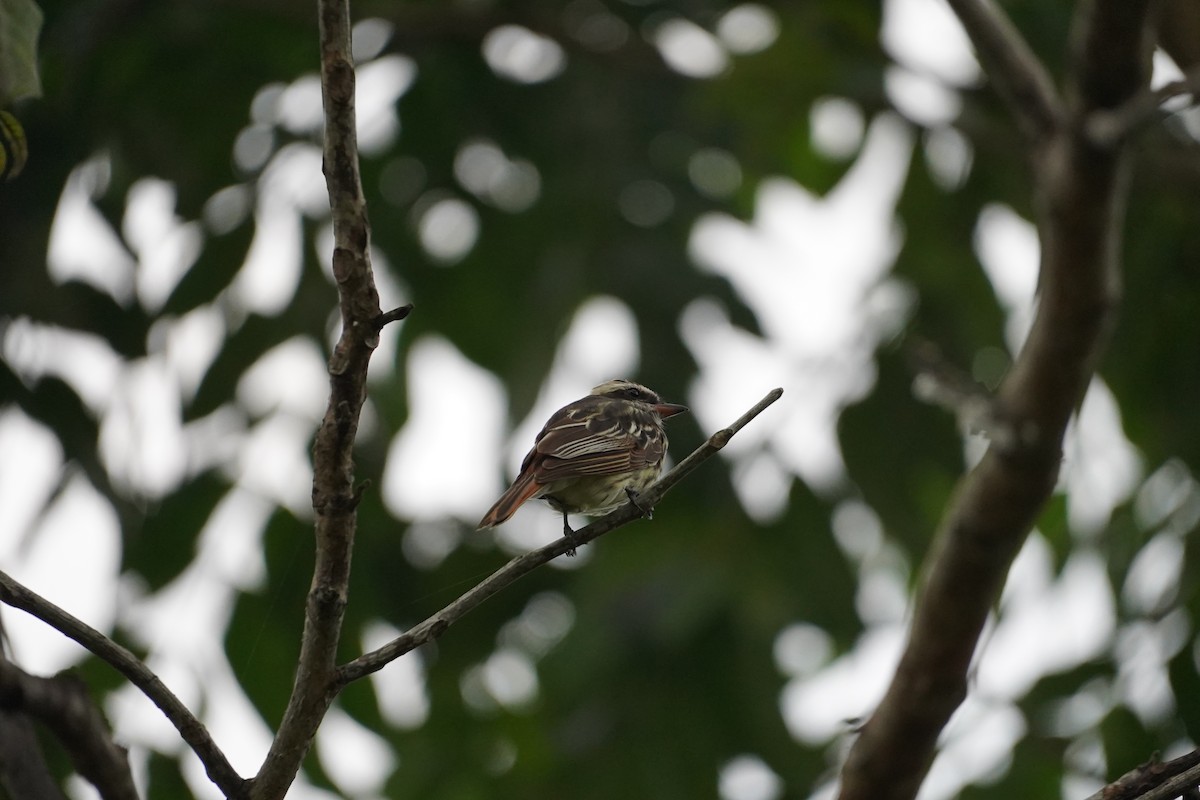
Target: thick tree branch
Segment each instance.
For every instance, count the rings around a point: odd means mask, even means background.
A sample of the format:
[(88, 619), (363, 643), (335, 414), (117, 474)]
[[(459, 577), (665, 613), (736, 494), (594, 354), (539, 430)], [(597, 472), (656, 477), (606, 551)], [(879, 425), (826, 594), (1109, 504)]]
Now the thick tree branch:
[[(887, 800), (914, 797), (933, 758), (939, 733), (967, 693), (967, 673), (983, 624), (998, 597), (1012, 561), (1056, 483), (1066, 425), (1086, 391), (1107, 336), (1119, 297), (1118, 255), (1126, 189), (1126, 172), (1122, 151), (1098, 150), (1082, 135), (1083, 121), (1098, 109), (1118, 107), (1145, 85), (1146, 72), (1139, 43), (1148, 18), (1146, 1), (1106, 0), (1082, 7), (1069, 120), (1035, 148), (1036, 186), (1042, 247), (1039, 309), (1027, 340), (994, 398), (998, 415), (1012, 425), (1016, 441), (993, 444), (979, 465), (960, 482), (942, 521), (922, 576), (908, 641), (890, 687), (854, 745), (842, 770), (842, 800)], [(977, 19), (967, 26), (979, 43)], [(992, 31), (990, 39), (1008, 40), (1008, 35)], [(952, 3), (956, 9), (977, 4)]]
[(999, 95), (1006, 101), (1025, 134), (1034, 142), (1042, 141), (1061, 127), (1064, 120), (1064, 105), (1057, 93), (1049, 74), (1004, 12), (990, 0), (947, 0), (973, 42), (984, 69)]
[(313, 505), (315, 513), (316, 564), (307, 602), (301, 650), (291, 697), (273, 743), (251, 789), (252, 798), (275, 800), (282, 798), (293, 781), (314, 736), (337, 691), (335, 656), (346, 605), (358, 498), (354, 489), (352, 452), (366, 391), (367, 365), (382, 325), (408, 314), (405, 308), (382, 315), (369, 259), (369, 226), (359, 172), (355, 107), (355, 75), (351, 57), (351, 30), (348, 0), (319, 0), (321, 79), (326, 122), (323, 161), (334, 229), (333, 271), (339, 292), (342, 332), (329, 361), (330, 399), (313, 447)]
[[(339, 685), (344, 685), (381, 669), (392, 661), (418, 647), (439, 637), (454, 623), (486, 600), (534, 569), (564, 553), (642, 517), (642, 512), (629, 502), (622, 507), (578, 530), (570, 540), (564, 537), (543, 547), (515, 558), (441, 610), (392, 641), (340, 667), (338, 671)], [(715, 433), (698, 448), (638, 497), (640, 503), (652, 509), (669, 490), (703, 462), (723, 448), (735, 434), (782, 395), (783, 389), (776, 388), (729, 426)]]
[(113, 667), (135, 685), (161, 710), (202, 762), (210, 779), (230, 798), (245, 798), (245, 781), (235, 771), (202, 724), (144, 663), (127, 650), (85, 623), (25, 587), (0, 571), (0, 601), (27, 612), (65, 635)]
[[(47, 764), (35, 729), (29, 715), (19, 702), (15, 702), (10, 691), (0, 688), (0, 794), (27, 800), (66, 800)], [(7, 670), (11, 665), (0, 645), (0, 670)], [(0, 642), (6, 638), (2, 623), (0, 625)]]
[(104, 800), (139, 800), (125, 751), (114, 743), (109, 726), (92, 699), (84, 683), (74, 675), (64, 673), (51, 678), (28, 675), (7, 659), (0, 659), (0, 706), (7, 711), (20, 711), (40, 721), (63, 746), (77, 772), (95, 786)]
[(66, 800), (45, 761), (34, 726), (27, 715), (22, 712), (0, 710), (0, 794), (7, 792), (4, 796), (20, 798), (24, 800)]

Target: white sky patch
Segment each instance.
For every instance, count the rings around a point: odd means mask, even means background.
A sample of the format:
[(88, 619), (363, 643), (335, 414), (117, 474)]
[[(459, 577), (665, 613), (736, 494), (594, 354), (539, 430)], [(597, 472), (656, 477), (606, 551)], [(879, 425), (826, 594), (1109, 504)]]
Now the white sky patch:
[(309, 442), (315, 426), (312, 422), (284, 413), (275, 413), (262, 420), (246, 432), (231, 469), (239, 486), (271, 499), (282, 506), (299, 519), (309, 519), (312, 514), (312, 471)]
[(278, 202), (291, 206), (309, 219), (322, 220), (329, 218), (329, 204), (326, 186), (322, 171), (322, 150), (315, 145), (307, 142), (292, 142), (280, 149), (272, 158), (258, 181), (260, 202)]
[(57, 438), (50, 429), (30, 418), (17, 407), (0, 408), (0, 453), (21, 454), (19, 458), (11, 457), (0, 458), (0, 564), (14, 564), (26, 537), (60, 480), (64, 454)]
[(569, 633), (575, 622), (575, 608), (568, 596), (552, 591), (544, 591), (530, 598), (520, 615), (506, 623), (501, 629), (496, 640), (502, 646), (518, 649), (536, 659), (540, 658), (550, 651)]
[(535, 165), (524, 159), (510, 159), (495, 142), (488, 139), (473, 139), (462, 144), (455, 157), (454, 170), (456, 178), (461, 185), (480, 199), (510, 213), (522, 212), (536, 202), (541, 192), (541, 177)]
[(1157, 615), (1171, 606), (1176, 598), (1185, 561), (1185, 545), (1183, 539), (1174, 531), (1169, 530), (1158, 533), (1141, 547), (1128, 569), (1121, 594), (1123, 605), (1134, 614)]
[[(121, 541), (118, 517), (112, 507), (80, 473), (68, 478), (64, 489), (51, 503), (24, 546), (5, 559), (5, 570), (17, 580), (102, 632), (111, 632), (116, 614), (116, 596), (113, 590), (120, 564)], [(44, 623), (27, 614), (5, 611), (5, 632), (11, 644), (14, 660), (30, 673), (49, 675), (81, 662), (87, 653), (81, 647)]]
[(977, 683), (979, 691), (988, 696), (1016, 700), (1022, 697), (1043, 677), (1068, 670), (1102, 654), (1112, 641), (1116, 619), (1115, 602), (1103, 560), (1095, 552), (1083, 550), (1071, 555), (1059, 575), (1054, 574), (1053, 556), (1044, 538), (1036, 530), (1027, 540), (1012, 567), (1002, 598), (999, 618), (990, 634), (985, 634), (978, 658)]
[(765, 181), (759, 191), (754, 218), (749, 225), (722, 215), (708, 215), (698, 222), (689, 248), (701, 268), (726, 277), (757, 315), (767, 336), (805, 354), (826, 354), (855, 342), (865, 324), (858, 312), (868, 291), (887, 275), (901, 241), (893, 218), (895, 203), (906, 174), (912, 146), (911, 131), (895, 117), (882, 116), (872, 124), (862, 154), (839, 184), (822, 198), (791, 181), (779, 178)]
[[(130, 683), (125, 683), (106, 695), (103, 700), (105, 714), (112, 726), (114, 737), (124, 745), (135, 749), (140, 748), (163, 754), (177, 754), (187, 749), (178, 732), (157, 707), (138, 689)], [(198, 709), (202, 696), (197, 674), (184, 663), (152, 655), (143, 659), (148, 667), (190, 709)]]
[(566, 67), (566, 55), (562, 48), (553, 40), (518, 25), (503, 25), (489, 32), (484, 38), (482, 45), (483, 55), (490, 68), (499, 76), (515, 82), (532, 84), (546, 81), (558, 75)]
[(815, 100), (811, 105), (809, 123), (811, 142), (815, 151), (830, 159), (843, 160), (855, 154), (862, 143), (865, 131), (865, 124), (862, 112), (858, 105), (849, 99), (838, 97), (823, 97)]
[(110, 295), (119, 305), (128, 305), (133, 295), (135, 261), (116, 232), (92, 201), (105, 193), (111, 173), (111, 165), (107, 156), (97, 156), (75, 168), (69, 176), (63, 189), (50, 231), (47, 258), (48, 274), (53, 281), (60, 284), (73, 280), (78, 280)]
[[(1200, 487), (1192, 476), (1186, 464), (1174, 458), (1167, 461), (1145, 480), (1139, 489), (1134, 506), (1134, 515), (1138, 524), (1145, 529), (1157, 528), (1190, 506), (1200, 513)], [(1199, 521), (1197, 513), (1184, 514), (1184, 525), (1174, 530), (1178, 533), (1186, 533)]]
[(930, 130), (925, 137), (924, 146), (925, 160), (931, 175), (937, 184), (947, 192), (955, 191), (962, 187), (970, 173), (974, 158), (973, 146), (969, 139), (955, 128), (948, 125)]
[[(425, 680), (425, 667), (422, 652), (417, 650), (410, 652), (388, 664), (384, 669), (372, 673), (369, 678), (375, 693), (381, 715), (388, 724), (403, 730), (411, 730), (421, 727), (428, 718), (430, 711), (430, 702)], [(403, 632), (389, 623), (375, 619), (365, 626), (362, 637), (363, 652), (369, 652), (382, 646), (399, 636)]]
[(356, 63), (363, 63), (380, 55), (394, 34), (394, 25), (385, 19), (375, 17), (361, 20), (355, 23), (352, 30), (352, 57)]
[(323, 128), (324, 122), (321, 89), (319, 77), (313, 72), (296, 79), (277, 95), (270, 104), (274, 112), (274, 119), (292, 134), (300, 134), (315, 133)]
[(248, 218), (252, 205), (252, 192), (246, 184), (236, 184), (217, 190), (206, 202), (200, 214), (209, 231), (216, 235), (224, 235), (232, 232)]
[(474, 246), (480, 234), (480, 216), (468, 202), (456, 197), (427, 197), (414, 204), (418, 237), (427, 254), (446, 265), (452, 265), (466, 256)]
[(1020, 711), (1014, 705), (984, 701), (972, 693), (955, 713), (944, 731), (939, 743), (939, 751), (918, 794), (918, 800), (948, 800), (958, 797), (966, 786), (1000, 778), (1011, 764), (1013, 749), (1028, 728)]
[(1006, 206), (993, 203), (984, 207), (980, 214), (974, 236), (975, 251), (1001, 305), (1007, 313), (1006, 340), (1010, 353), (1018, 353), (1025, 340), (1033, 321), (1040, 257), (1040, 246), (1036, 227)]
[(181, 418), (182, 401), (178, 385), (161, 357), (151, 357), (128, 364), (115, 389), (111, 404), (101, 423), (99, 436), (98, 451), (107, 472), (116, 484), (143, 497), (160, 498), (177, 487), (186, 474), (187, 458)]
[(316, 342), (308, 336), (297, 335), (279, 344), (267, 351), (240, 376), (236, 390), (237, 400), (254, 416), (263, 416), (274, 411), (281, 411), (316, 424), (322, 419), (326, 408), (329, 388), (329, 377), (324, 355)]
[(680, 17), (674, 17), (663, 22), (656, 27), (653, 34), (653, 43), (668, 66), (676, 72), (687, 77), (701, 79), (716, 77), (729, 67), (729, 56), (722, 42), (699, 25)]
[[(269, 749), (272, 733), (240, 686), (228, 662), (222, 657), (214, 658), (202, 675), (205, 695), (203, 722), (227, 755), (234, 769), (243, 775), (252, 775), (259, 769)], [(199, 796), (216, 788), (190, 750), (183, 763), (185, 777), (193, 792)], [(215, 643), (219, 651), (221, 639)], [(218, 792), (213, 797), (224, 797)]]
[(175, 215), (176, 192), (173, 184), (159, 179), (144, 178), (131, 185), (126, 198), (126, 208), (122, 223), (122, 232), (125, 241), (137, 255), (136, 290), (141, 306), (151, 313), (156, 313), (200, 255), (204, 238), (198, 222), (184, 222)]
[(302, 229), (300, 216), (294, 207), (265, 193), (260, 199), (255, 216), (255, 230), (245, 261), (228, 290), (244, 311), (275, 317), (284, 311), (291, 300), (299, 283), (302, 264)]
[(871, 627), (860, 637), (851, 651), (839, 657), (819, 672), (790, 680), (781, 694), (781, 710), (784, 721), (791, 735), (801, 742), (811, 746), (822, 745), (838, 735), (849, 733), (853, 720), (863, 718), (871, 712), (882, 697), (898, 661), (904, 641), (905, 627), (901, 625)]
[(775, 800), (783, 795), (784, 785), (782, 778), (776, 773), (758, 756), (744, 753), (731, 759), (722, 765), (718, 773), (718, 793), (721, 800)]
[(1069, 426), (1064, 447), (1064, 460), (1060, 479), (1060, 489), (1065, 489), (1069, 523), (1073, 532), (1087, 536), (1097, 535), (1108, 524), (1114, 510), (1133, 496), (1143, 478), (1143, 463), (1139, 452), (1123, 433), (1119, 407), (1115, 397), (1102, 379), (1097, 376), (1092, 379), (1079, 412)]
[(262, 538), (274, 509), (269, 501), (244, 490), (233, 488), (220, 500), (209, 516), (197, 539), (197, 550), (207, 572), (213, 579), (242, 591), (254, 591), (262, 586), (267, 576), (267, 570)]
[(360, 65), (356, 70), (356, 118), (359, 150), (362, 154), (368, 156), (380, 155), (393, 145), (400, 131), (400, 123), (396, 108), (397, 101), (411, 86), (416, 76), (416, 65), (412, 59), (395, 53)]
[(380, 793), (396, 765), (395, 753), (385, 740), (355, 720), (335, 704), (327, 714), (316, 734), (316, 751), (322, 767), (341, 791), (350, 796)]
[(46, 376), (58, 377), (73, 389), (90, 412), (98, 416), (108, 408), (124, 371), (124, 363), (108, 342), (98, 335), (35, 322), (20, 316), (0, 330), (3, 335), (0, 347), (4, 361), (27, 382), (33, 383)]
[(219, 354), (226, 339), (227, 328), (224, 314), (213, 305), (203, 305), (190, 311), (181, 317), (159, 318), (151, 327), (148, 345), (150, 352), (160, 355), (177, 383), (181, 394), (188, 402), (192, 400), (210, 366)]
[(954, 121), (961, 111), (962, 101), (958, 93), (933, 77), (894, 65), (886, 68), (884, 74), (884, 87), (888, 98), (898, 111), (914, 123), (927, 127), (944, 126)]
[(495, 702), (508, 710), (519, 711), (532, 705), (538, 699), (539, 683), (535, 665), (528, 655), (515, 649), (507, 648), (499, 648), (478, 669), (477, 675), (482, 687)]
[(722, 44), (731, 52), (738, 54), (748, 54), (760, 52), (770, 47), (778, 37), (781, 25), (778, 17), (775, 11), (761, 4), (750, 2), (736, 6), (721, 16), (717, 23), (716, 32)]
[[(725, 454), (733, 458), (768, 446), (780, 465), (820, 489), (832, 489), (845, 475), (836, 434), (836, 419), (842, 408), (867, 393), (874, 380), (874, 348), (903, 322), (910, 300), (906, 286), (887, 277), (901, 240), (894, 219), (894, 205), (905, 176), (913, 141), (908, 128), (894, 116), (883, 116), (872, 124), (860, 156), (840, 184), (822, 198), (793, 183), (782, 179), (767, 180), (760, 189), (754, 218), (749, 224), (723, 215), (708, 215), (697, 222), (690, 243), (691, 254), (701, 268), (725, 277), (757, 316), (764, 338), (733, 328), (723, 310), (710, 300), (695, 300), (681, 319), (682, 337), (702, 368), (689, 396), (702, 429), (725, 426), (770, 388), (783, 385), (786, 395), (769, 410), (770, 427), (754, 426), (732, 441)], [(784, 481), (771, 479), (777, 496), (751, 499), (749, 487), (739, 491), (752, 514), (767, 517), (776, 512)], [(762, 480), (769, 463), (755, 465), (756, 482)]]
[(382, 479), (382, 494), (390, 512), (403, 519), (432, 519), (452, 515), (474, 524), (502, 490), (492, 465), (498, 464), (504, 419), (504, 396), (497, 378), (466, 359), (450, 342), (438, 336), (426, 336), (412, 345), (407, 363), (410, 418), (391, 442)]
[(883, 4), (883, 20), (880, 36), (883, 46), (894, 59), (911, 70), (928, 75), (942, 82), (959, 87), (974, 86), (981, 78), (981, 69), (974, 55), (970, 41), (957, 18), (946, 3), (935, 0), (886, 0)]
[(791, 677), (801, 677), (813, 674), (828, 662), (834, 651), (834, 642), (832, 637), (818, 626), (803, 622), (796, 622), (785, 628), (776, 636), (773, 647), (774, 660), (780, 672)]
[(1143, 725), (1149, 728), (1164, 725), (1174, 713), (1177, 705), (1168, 670), (1168, 662), (1189, 642), (1191, 623), (1185, 610), (1177, 608), (1159, 621), (1139, 620), (1123, 626), (1117, 634), (1114, 653), (1118, 668), (1117, 690), (1122, 702), (1138, 716)]

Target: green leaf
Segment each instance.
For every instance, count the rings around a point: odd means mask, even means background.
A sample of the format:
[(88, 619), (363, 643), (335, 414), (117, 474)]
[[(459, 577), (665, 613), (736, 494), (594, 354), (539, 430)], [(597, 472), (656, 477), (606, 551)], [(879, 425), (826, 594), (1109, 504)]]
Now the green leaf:
[(42, 11), (33, 0), (0, 0), (0, 107), (9, 105), (17, 100), (42, 96), (42, 90), (38, 67), (37, 43), (43, 20)]

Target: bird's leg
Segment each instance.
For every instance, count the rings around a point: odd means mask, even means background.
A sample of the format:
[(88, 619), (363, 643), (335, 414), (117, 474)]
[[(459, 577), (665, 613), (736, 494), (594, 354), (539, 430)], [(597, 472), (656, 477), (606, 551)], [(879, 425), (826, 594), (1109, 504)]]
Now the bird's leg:
[(625, 491), (630, 503), (641, 512), (642, 516), (648, 519), (653, 519), (653, 508), (643, 505), (640, 500), (640, 493), (631, 487), (626, 486)]
[(569, 525), (567, 511), (562, 511), (563, 521), (563, 526), (564, 536), (572, 544), (565, 554), (569, 557), (573, 557), (576, 555), (575, 536), (575, 531)]

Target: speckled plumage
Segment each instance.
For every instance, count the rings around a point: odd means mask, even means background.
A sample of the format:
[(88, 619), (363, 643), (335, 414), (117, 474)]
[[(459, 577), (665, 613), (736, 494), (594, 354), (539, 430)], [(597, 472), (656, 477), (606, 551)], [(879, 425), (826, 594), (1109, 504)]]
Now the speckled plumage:
[(663, 402), (655, 392), (628, 380), (612, 380), (596, 386), (589, 395), (556, 410), (536, 438), (534, 446), (523, 460), (519, 475), (480, 522), (480, 529), (502, 524), (527, 500), (540, 497), (563, 514), (565, 534), (570, 535), (567, 513), (607, 513), (626, 502), (631, 491), (635, 494), (650, 486), (659, 476), (668, 444), (662, 420), (686, 410), (683, 406)]

